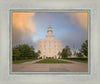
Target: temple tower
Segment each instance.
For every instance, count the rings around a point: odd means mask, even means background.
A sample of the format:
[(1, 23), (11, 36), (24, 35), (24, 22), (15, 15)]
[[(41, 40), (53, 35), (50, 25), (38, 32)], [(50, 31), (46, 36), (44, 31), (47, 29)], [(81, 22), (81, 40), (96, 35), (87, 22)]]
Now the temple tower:
[(62, 45), (61, 40), (54, 40), (54, 35), (51, 33), (53, 33), (52, 28), (53, 27), (49, 26), (47, 31), (46, 40), (39, 40), (38, 43), (38, 50), (42, 51), (41, 52), (41, 56), (40, 57), (44, 58), (48, 57), (59, 58), (59, 57), (58, 53), (62, 51)]

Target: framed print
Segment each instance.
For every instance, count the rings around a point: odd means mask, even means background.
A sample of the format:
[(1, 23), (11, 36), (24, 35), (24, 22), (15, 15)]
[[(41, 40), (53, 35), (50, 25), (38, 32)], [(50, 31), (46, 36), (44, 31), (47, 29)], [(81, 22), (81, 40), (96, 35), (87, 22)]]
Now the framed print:
[[(69, 72), (74, 74), (75, 73), (91, 73), (89, 72), (90, 66), (90, 54), (87, 52), (90, 52), (89, 45), (90, 47), (90, 33), (87, 32), (90, 31), (90, 10), (52, 10), (54, 9), (50, 10), (10, 10), (10, 24), (11, 24), (10, 28), (12, 28), (11, 35), (11, 50), (12, 52), (10, 56), (10, 61), (11, 69), (12, 73), (27, 73), (25, 72), (33, 73), (37, 72), (42, 73), (42, 72), (47, 73), (59, 73), (57, 74), (64, 72), (62, 73), (67, 73)], [(88, 40), (89, 38), (89, 42)]]
[(2, 84), (15, 84), (19, 83), (22, 84), (29, 83), (42, 84), (40, 83), (47, 84), (68, 84), (66, 83), (74, 84), (72, 83), (85, 84), (83, 83), (89, 84), (93, 83), (98, 84), (100, 83), (99, 78), (100, 74), (99, 67), (99, 55), (95, 53), (98, 52), (99, 48), (98, 45), (99, 41), (97, 37), (99, 36), (99, 31), (98, 27), (100, 26), (98, 23), (99, 19), (98, 16), (99, 10), (98, 12), (99, 4), (99, 3), (91, 1), (92, 4), (89, 3), (85, 1), (71, 0), (71, 2), (67, 3), (67, 1), (58, 1), (57, 4), (53, 1), (45, 1), (44, 3), (44, 0), (39, 2), (34, 0), (27, 3), (27, 0), (15, 3), (17, 2), (15, 1), (11, 2), (9, 1), (5, 2), (5, 0), (0, 2), (1, 6), (0, 13), (1, 11), (0, 22), (1, 20), (0, 31), (1, 35), (0, 36), (1, 41), (0, 46), (1, 44), (0, 65), (1, 65), (0, 78)]

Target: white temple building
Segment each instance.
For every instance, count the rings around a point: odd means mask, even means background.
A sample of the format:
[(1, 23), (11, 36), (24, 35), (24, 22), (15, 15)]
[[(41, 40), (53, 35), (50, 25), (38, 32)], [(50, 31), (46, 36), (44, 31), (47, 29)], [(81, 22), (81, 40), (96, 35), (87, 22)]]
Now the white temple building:
[(46, 40), (38, 40), (38, 50), (40, 50), (41, 54), (40, 53), (40, 57), (44, 58), (49, 57), (58, 58), (61, 57), (57, 54), (62, 51), (62, 44), (61, 40), (54, 40), (54, 35), (51, 33), (53, 33), (51, 25), (50, 27), (49, 25), (46, 37)]

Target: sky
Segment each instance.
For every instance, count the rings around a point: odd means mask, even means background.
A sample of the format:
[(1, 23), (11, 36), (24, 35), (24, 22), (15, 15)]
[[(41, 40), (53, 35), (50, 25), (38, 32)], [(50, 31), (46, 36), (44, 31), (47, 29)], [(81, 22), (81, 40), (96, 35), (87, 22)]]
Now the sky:
[(35, 49), (37, 52), (37, 44), (38, 40), (45, 40), (46, 38), (48, 27), (51, 26), (53, 31), (54, 39), (57, 40), (61, 40), (62, 42), (62, 48), (63, 48), (68, 45), (71, 49), (75, 49), (77, 50), (81, 48), (82, 43), (84, 43), (86, 39), (87, 41), (88, 39), (88, 13), (86, 12), (35, 12), (37, 13), (30, 12), (32, 13), (28, 12), (13, 12), (12, 15), (12, 45), (15, 46), (19, 44), (27, 44), (31, 46), (32, 45)]

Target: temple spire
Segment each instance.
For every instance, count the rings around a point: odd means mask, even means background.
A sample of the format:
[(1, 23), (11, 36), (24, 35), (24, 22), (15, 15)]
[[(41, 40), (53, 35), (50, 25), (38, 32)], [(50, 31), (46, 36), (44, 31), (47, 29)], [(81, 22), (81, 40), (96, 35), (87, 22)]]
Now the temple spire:
[(53, 33), (52, 28), (50, 25), (48, 28), (47, 34), (48, 32), (48, 35), (52, 35), (52, 31)]
[(54, 37), (52, 33), (53, 31), (52, 32), (52, 27), (50, 25), (48, 28), (46, 39), (50, 40), (53, 39), (54, 39)]

